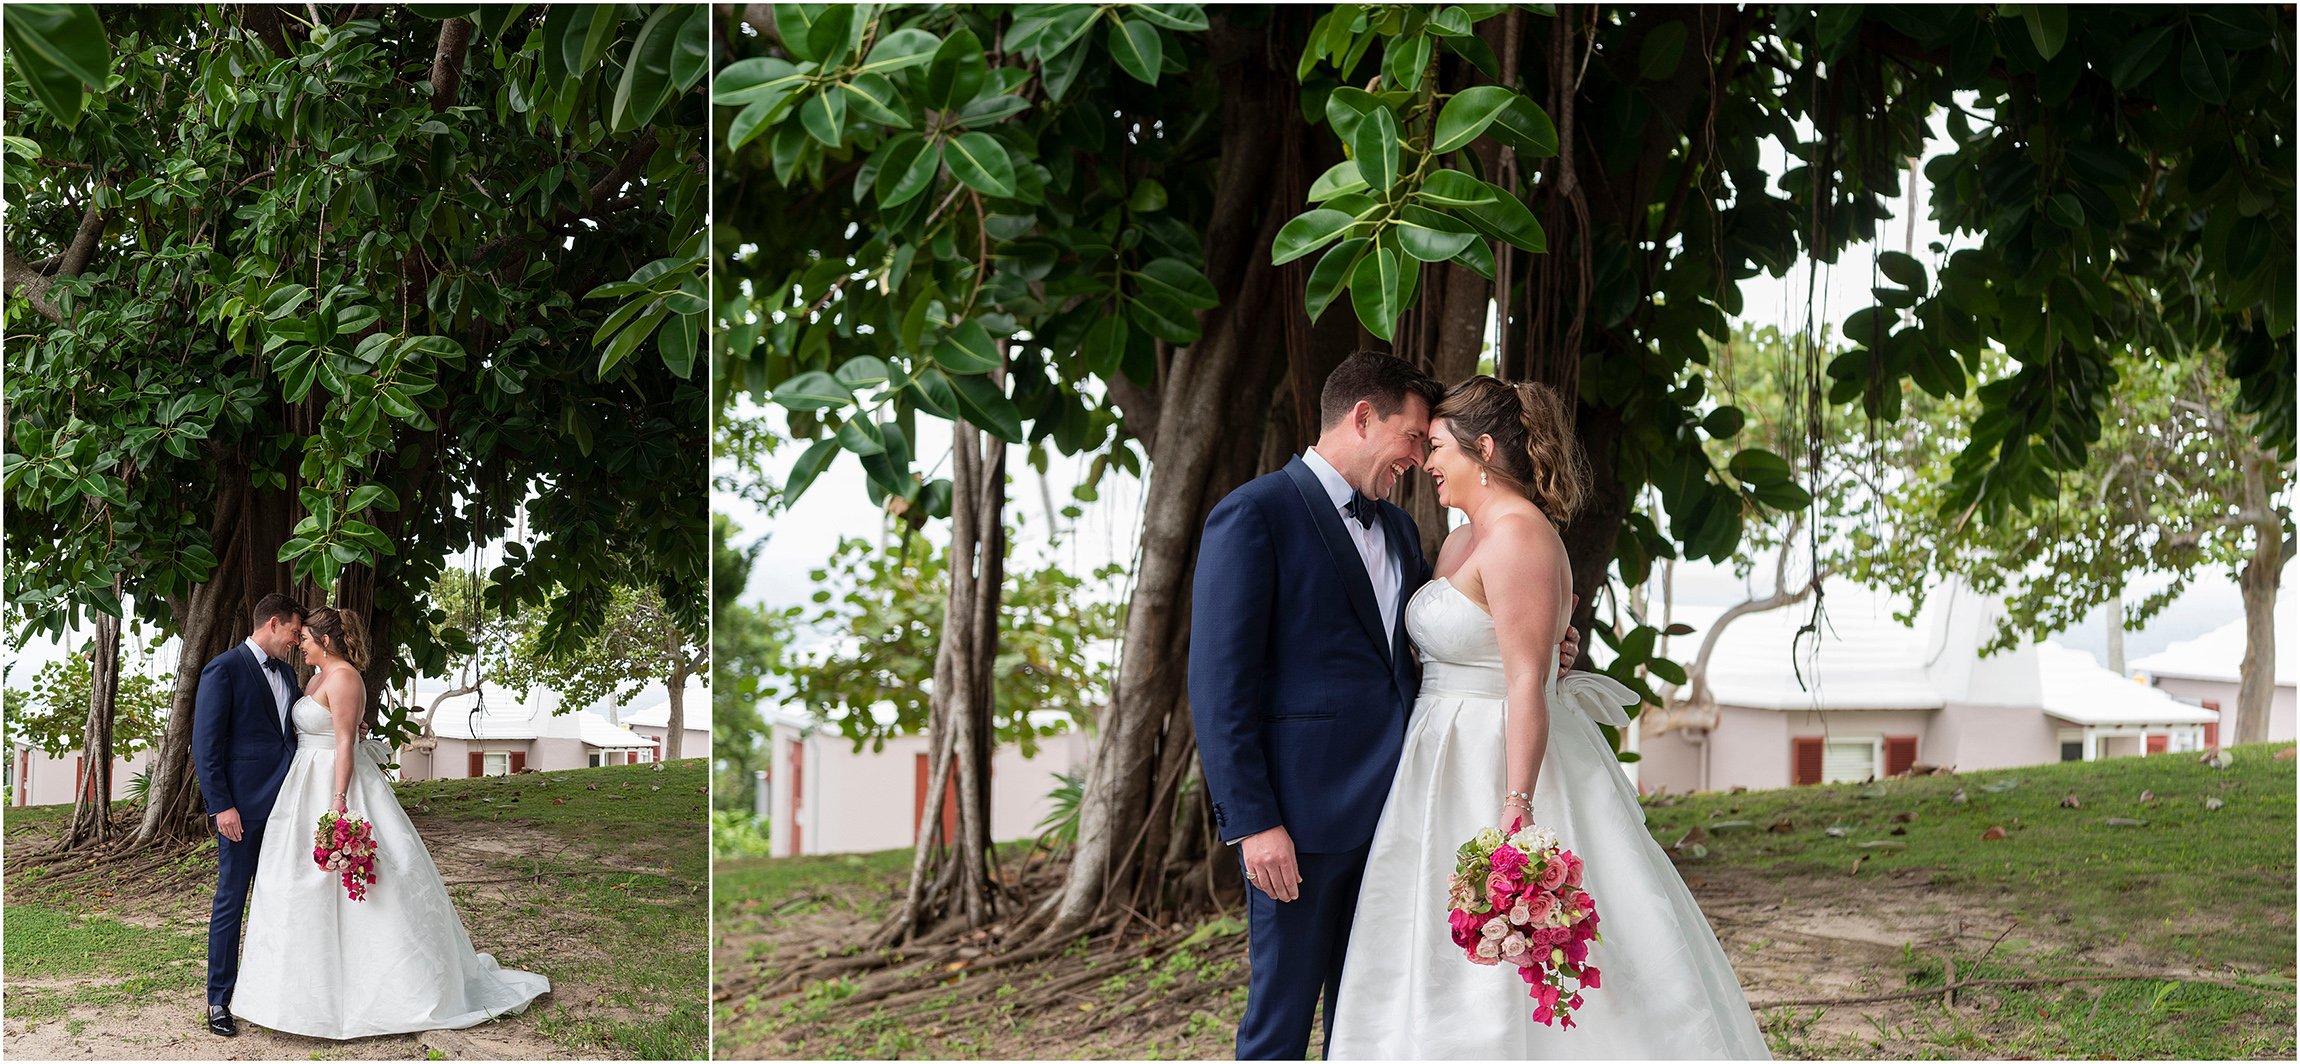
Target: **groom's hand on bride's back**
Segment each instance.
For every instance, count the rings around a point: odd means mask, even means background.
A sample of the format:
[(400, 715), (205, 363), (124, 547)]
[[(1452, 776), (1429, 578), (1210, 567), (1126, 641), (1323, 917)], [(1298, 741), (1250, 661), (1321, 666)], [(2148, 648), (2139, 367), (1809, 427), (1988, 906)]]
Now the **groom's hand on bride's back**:
[(1289, 834), (1282, 825), (1248, 836), (1240, 842), (1241, 855), (1248, 877), (1248, 884), (1280, 902), (1290, 902), (1299, 899), (1301, 879), (1294, 847)]
[(244, 830), (240, 814), (234, 806), (215, 815), (216, 831), (225, 838), (236, 843), (243, 841)]
[(1558, 671), (1560, 675), (1572, 670), (1578, 659), (1578, 631), (1569, 626), (1559, 645), (1559, 658)]

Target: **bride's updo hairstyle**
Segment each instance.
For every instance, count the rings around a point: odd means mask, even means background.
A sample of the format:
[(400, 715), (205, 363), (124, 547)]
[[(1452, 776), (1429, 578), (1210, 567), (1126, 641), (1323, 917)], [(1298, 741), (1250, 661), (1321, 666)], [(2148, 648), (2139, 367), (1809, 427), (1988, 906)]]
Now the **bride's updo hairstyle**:
[[(1566, 525), (1583, 502), (1591, 475), (1586, 456), (1568, 427), (1568, 413), (1558, 392), (1543, 384), (1528, 382), (1511, 385), (1489, 375), (1477, 375), (1448, 391), (1432, 418), (1445, 421), (1464, 453), (1493, 477), (1523, 492), (1554, 524)], [(1476, 440), (1489, 435), (1495, 444), (1491, 460), (1481, 455)]]
[(323, 647), (349, 661), (356, 670), (363, 672), (368, 668), (370, 653), (364, 623), (356, 613), (341, 611), (333, 607), (321, 607), (310, 612), (304, 626)]

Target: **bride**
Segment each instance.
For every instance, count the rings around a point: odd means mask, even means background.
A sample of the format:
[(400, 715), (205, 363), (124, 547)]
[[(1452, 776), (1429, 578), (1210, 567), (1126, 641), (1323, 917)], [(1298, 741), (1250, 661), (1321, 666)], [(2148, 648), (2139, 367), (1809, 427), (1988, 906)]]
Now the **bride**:
[[(367, 696), (359, 670), (368, 657), (363, 625), (356, 615), (324, 606), (310, 613), (303, 631), (301, 653), (316, 668), (306, 692), (290, 709), (296, 749), (266, 829), (254, 885), (236, 1002), (240, 1017), (275, 1030), (335, 1040), (468, 1026), (523, 1009), (551, 986), (542, 975), (500, 968), (490, 955), (474, 951), (436, 867), (380, 769), (356, 744)], [(367, 818), (374, 826), (376, 878), (363, 901), (348, 900), (338, 875), (320, 868), (312, 858), (312, 837), (320, 817), (329, 810)]]
[[(1371, 843), (1336, 1007), (1329, 1059), (1766, 1058), (1770, 1055), (1722, 949), (1690, 893), (1644, 825), (1641, 806), (1597, 724), (1627, 725), (1635, 694), (1609, 678), (1584, 671), (1557, 677), (1552, 652), (1571, 610), (1571, 567), (1556, 526), (1572, 516), (1590, 476), (1556, 392), (1537, 384), (1514, 385), (1481, 375), (1451, 390), (1433, 416), (1427, 463), (1441, 505), (1462, 510), (1469, 522), (1448, 535), (1430, 580), (1406, 605), (1406, 627), (1422, 662), (1423, 676), (1397, 773)], [(1571, 1030), (1541, 1026), (1515, 970), (1471, 965), (1452, 941), (1446, 914), (1456, 847), (1484, 826), (1503, 828), (1519, 817), (1549, 830), (1586, 861), (1585, 884), (1603, 916), (1603, 941), (1591, 949), (1603, 986), (1588, 993)]]

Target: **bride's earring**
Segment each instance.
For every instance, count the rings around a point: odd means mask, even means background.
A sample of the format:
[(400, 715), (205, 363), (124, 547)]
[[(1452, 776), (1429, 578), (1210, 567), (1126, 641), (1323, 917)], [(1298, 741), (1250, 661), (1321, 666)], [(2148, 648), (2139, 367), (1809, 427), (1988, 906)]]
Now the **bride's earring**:
[(1487, 477), (1487, 473), (1485, 470), (1481, 469), (1479, 476), (1479, 482), (1482, 487), (1487, 486), (1488, 482)]

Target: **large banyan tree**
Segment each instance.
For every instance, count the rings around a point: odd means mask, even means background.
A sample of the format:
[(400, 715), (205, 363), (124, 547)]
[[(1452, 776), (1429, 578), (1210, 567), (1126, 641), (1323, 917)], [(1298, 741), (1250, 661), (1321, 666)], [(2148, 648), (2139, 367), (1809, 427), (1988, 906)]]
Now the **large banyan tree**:
[[(251, 603), (272, 590), (363, 612), (376, 650), (367, 678), (371, 698), (470, 649), (469, 639), (426, 599), (441, 569), (509, 537), (487, 585), (496, 610), (547, 605), (553, 637), (572, 647), (600, 626), (617, 584), (651, 585), (690, 632), (708, 624), (704, 514), (707, 390), (695, 373), (704, 299), (706, 12), (690, 6), (159, 5), (38, 9), (8, 18), (6, 502), (9, 612), (19, 631), (62, 638), (93, 621), (99, 661), (127, 610), (181, 643), (174, 697), (136, 844), (197, 837), (201, 820), (188, 752), (192, 695), (201, 664), (248, 634)], [(91, 700), (89, 763), (109, 773), (108, 704), (101, 682)], [(83, 789), (100, 810), (109, 778)]]
[[(1183, 686), (1191, 567), (1204, 516), (1219, 497), (1314, 436), (1317, 382), (1350, 349), (1385, 345), (1452, 382), (1476, 370), (1491, 316), (1497, 372), (1565, 388), (1597, 477), (1593, 501), (1566, 531), (1587, 632), (1613, 578), (1636, 586), (1659, 558), (1730, 558), (1750, 521), (1804, 509), (1819, 445), (1786, 455), (1749, 445), (1713, 462), (1702, 441), (1736, 437), (1749, 416), (1707, 386), (1751, 278), (1854, 273), (1876, 304), (1829, 326), (1855, 348), (1826, 362), (1809, 341), (1785, 417), (1817, 443), (1833, 410), (1889, 424), (1910, 392), (1978, 395), (1973, 434), (1943, 505), (1978, 522), (2056, 499), (2058, 474), (2085, 465), (2112, 388), (2111, 353), (2214, 362), (2238, 387), (2244, 423), (2289, 462), (2294, 448), (2293, 16), (2289, 8), (1447, 6), (756, 6), (723, 9), (713, 128), (719, 148), (718, 389), (780, 406), (802, 451), (783, 493), (795, 496), (830, 462), (859, 460), (874, 500), (914, 520), (954, 520), (949, 644), (985, 656), (999, 573), (996, 518), (1005, 446), (1090, 454), (1148, 480), (1121, 659), (1065, 878), (1035, 895), (1004, 896), (984, 875), (979, 829), (922, 841), (910, 901), (876, 940), (884, 945), (987, 924), (1035, 948), (1196, 910), (1239, 889), (1234, 865), (1208, 829)], [(1921, 205), (1959, 245), (1836, 266), (1842, 251), (1892, 232), (1888, 208), (1937, 121), (1947, 130)], [(988, 703), (957, 669), (936, 675), (936, 782), (978, 774), (962, 753)], [(1595, 663), (1642, 686), (1636, 670), (1682, 680), (1644, 624), (1596, 624)], [(954, 422), (957, 460), (933, 480), (910, 445), (920, 416)], [(1410, 484), (1402, 494), (1434, 546), (1439, 514)], [(1984, 376), (1984, 351), (2009, 353), (2011, 371)]]

